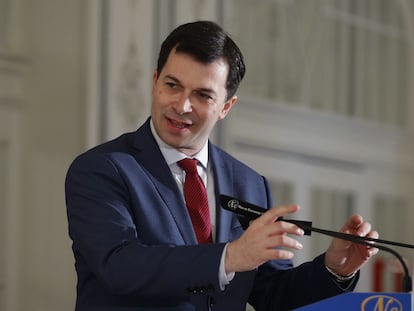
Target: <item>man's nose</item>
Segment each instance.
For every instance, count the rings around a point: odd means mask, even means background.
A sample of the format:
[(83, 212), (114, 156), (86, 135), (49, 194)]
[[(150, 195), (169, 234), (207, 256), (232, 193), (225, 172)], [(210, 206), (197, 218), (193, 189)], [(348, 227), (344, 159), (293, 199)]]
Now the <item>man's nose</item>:
[(174, 109), (175, 109), (177, 113), (182, 114), (193, 111), (192, 110), (191, 96), (191, 92), (182, 92), (175, 102), (174, 105)]

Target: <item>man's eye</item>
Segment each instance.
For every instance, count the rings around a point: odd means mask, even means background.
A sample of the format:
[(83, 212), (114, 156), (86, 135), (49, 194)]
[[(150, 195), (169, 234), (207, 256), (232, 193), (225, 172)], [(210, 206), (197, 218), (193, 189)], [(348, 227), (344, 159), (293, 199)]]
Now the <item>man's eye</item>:
[(212, 100), (212, 97), (208, 94), (202, 92), (198, 92), (198, 95), (202, 98), (206, 100)]
[(177, 87), (177, 84), (172, 82), (166, 82), (166, 84), (169, 88), (173, 89)]
[(207, 105), (214, 104), (215, 102), (215, 100), (210, 94), (202, 92), (197, 91), (192, 93), (196, 96), (195, 98), (199, 103), (204, 104), (209, 104)]

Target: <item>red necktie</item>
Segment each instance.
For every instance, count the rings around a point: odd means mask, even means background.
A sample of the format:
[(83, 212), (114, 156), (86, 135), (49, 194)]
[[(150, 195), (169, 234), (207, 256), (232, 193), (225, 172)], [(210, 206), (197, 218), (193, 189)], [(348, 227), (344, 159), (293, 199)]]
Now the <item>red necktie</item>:
[(184, 194), (185, 200), (199, 244), (210, 243), (212, 242), (211, 227), (208, 200), (206, 189), (203, 182), (197, 172), (197, 165), (198, 161), (195, 159), (186, 158), (178, 162), (178, 164), (186, 173), (184, 185)]

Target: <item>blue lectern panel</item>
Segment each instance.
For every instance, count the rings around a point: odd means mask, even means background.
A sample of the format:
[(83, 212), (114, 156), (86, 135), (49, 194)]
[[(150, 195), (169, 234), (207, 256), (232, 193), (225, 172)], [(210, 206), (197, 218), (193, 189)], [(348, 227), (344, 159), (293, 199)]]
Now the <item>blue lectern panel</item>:
[(298, 311), (324, 311), (326, 310), (345, 311), (412, 311), (412, 293), (346, 293), (341, 295), (340, 295), (323, 300), (295, 310)]

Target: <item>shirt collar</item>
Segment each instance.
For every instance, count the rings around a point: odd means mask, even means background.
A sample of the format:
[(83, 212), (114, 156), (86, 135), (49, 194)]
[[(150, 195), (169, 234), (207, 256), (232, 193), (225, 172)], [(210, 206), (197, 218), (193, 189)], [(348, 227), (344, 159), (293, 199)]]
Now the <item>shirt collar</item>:
[[(150, 125), (151, 131), (168, 165), (170, 166), (183, 159), (188, 157), (187, 155), (177, 150), (164, 142), (158, 135), (154, 127), (153, 123), (151, 118)], [(201, 150), (192, 157), (197, 159), (202, 165), (206, 170), (208, 162), (208, 140)]]

